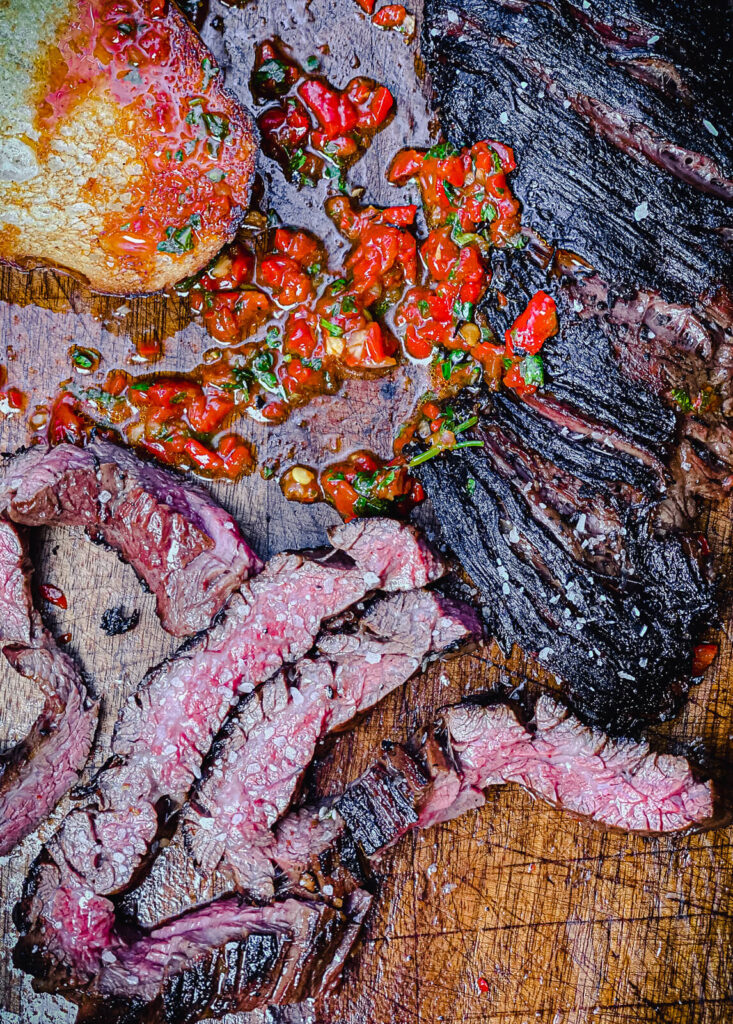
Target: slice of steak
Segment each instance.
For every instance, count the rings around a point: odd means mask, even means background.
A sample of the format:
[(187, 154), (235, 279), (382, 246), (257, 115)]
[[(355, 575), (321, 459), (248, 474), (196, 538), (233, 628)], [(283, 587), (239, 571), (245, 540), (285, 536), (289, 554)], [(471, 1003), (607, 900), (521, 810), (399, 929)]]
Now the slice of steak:
[(361, 618), (355, 633), (324, 634), (317, 643), (318, 659), (304, 659), (296, 665), (289, 678), (279, 675), (246, 701), (239, 714), (228, 722), (215, 744), (201, 781), (184, 812), (184, 828), (188, 845), (205, 875), (220, 867), (232, 875), (238, 887), (265, 899), (273, 895), (272, 829), (276, 821), (285, 813), (321, 740), (353, 719), (410, 678), (427, 658), (438, 655), (481, 633), (474, 611), (427, 590), (416, 590), (376, 600)]
[(2, 615), (0, 621), (0, 649), (8, 662), (18, 673), (36, 682), (45, 698), (43, 709), (23, 740), (0, 755), (0, 856), (7, 854), (18, 842), (35, 829), (74, 783), (89, 754), (96, 729), (98, 705), (92, 700), (73, 660), (59, 649), (32, 605), (30, 591), (30, 570), (23, 541), (14, 526), (0, 520), (0, 593), (2, 597)]
[(380, 518), (358, 519), (333, 528), (329, 532), (329, 539), (333, 547), (349, 554), (361, 569), (377, 573), (380, 577), (380, 588), (386, 592), (411, 590), (426, 586), (445, 575), (447, 567), (440, 555), (432, 549), (420, 532), (414, 527), (392, 519)]
[(207, 1016), (299, 1001), (315, 994), (334, 954), (338, 952), (349, 918), (326, 904), (289, 899), (266, 906), (254, 906), (243, 903), (240, 897), (226, 897), (194, 909), (152, 929), (109, 956), (92, 989), (106, 1000), (90, 1020), (115, 1020), (115, 1003), (128, 1006), (125, 1020), (135, 1019), (135, 1012), (144, 1010), (145, 1018), (181, 1024)]
[(0, 515), (27, 526), (58, 525), (83, 525), (91, 538), (109, 545), (125, 559), (155, 594), (161, 623), (172, 634), (184, 637), (208, 626), (236, 588), (263, 565), (244, 540), (234, 519), (212, 500), (206, 491), (157, 466), (142, 462), (129, 450), (98, 440), (82, 450), (65, 443), (51, 449), (36, 447), (16, 456), (7, 466), (0, 487)]
[(483, 804), (487, 787), (514, 783), (561, 810), (611, 828), (640, 833), (664, 834), (724, 825), (730, 818), (713, 784), (701, 778), (684, 757), (652, 753), (646, 743), (628, 739), (617, 740), (582, 724), (552, 697), (545, 695), (536, 702), (533, 722), (524, 726), (508, 703), (480, 704), (474, 699), (446, 708), (431, 730), (419, 730), (405, 746), (389, 745), (384, 755), (338, 798), (330, 798), (319, 808), (305, 808), (288, 815), (277, 827), (277, 845), (274, 856), (281, 873), (277, 878), (282, 891), (321, 892), (325, 898), (340, 897), (365, 884), (369, 862), (411, 830), (446, 821)]
[[(94, 804), (70, 814), (42, 853), (28, 879), (17, 917), (22, 935), (17, 958), (36, 976), (60, 976), (69, 987), (86, 983), (110, 948), (88, 941), (90, 905), (96, 919), (106, 919), (111, 934), (116, 934), (114, 905), (101, 897), (125, 890), (155, 854), (160, 819), (175, 814), (200, 771), (203, 758), (239, 694), (250, 692), (289, 662), (302, 658), (312, 645), (324, 619), (335, 616), (363, 598), (378, 581), (376, 576), (331, 557), (323, 561), (297, 554), (277, 556), (233, 597), (216, 625), (183, 648), (177, 656), (150, 672), (120, 713), (112, 744), (113, 758), (96, 778)], [(54, 913), (60, 888), (63, 892), (64, 917)], [(94, 928), (94, 934), (106, 942), (107, 931)]]
[(429, 495), (445, 538), (482, 594), (482, 608), (489, 627), (507, 650), (516, 642), (562, 678), (577, 710), (588, 720), (610, 731), (627, 732), (643, 721), (668, 716), (677, 707), (689, 684), (694, 642), (714, 615), (713, 592), (699, 545), (692, 534), (662, 524), (653, 466), (603, 440), (578, 413), (560, 415), (547, 398), (529, 403), (506, 395), (479, 391), (453, 404), (465, 415), (478, 415), (479, 422), (470, 437), (484, 444), (425, 462), (415, 471)]

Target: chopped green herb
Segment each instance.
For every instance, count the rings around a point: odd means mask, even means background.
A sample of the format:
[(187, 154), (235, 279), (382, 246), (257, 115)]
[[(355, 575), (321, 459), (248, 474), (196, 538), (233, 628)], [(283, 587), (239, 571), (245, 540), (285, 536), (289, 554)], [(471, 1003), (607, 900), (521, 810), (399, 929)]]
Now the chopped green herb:
[(690, 412), (694, 406), (688, 392), (684, 389), (676, 388), (672, 390), (672, 397), (682, 412)]
[(417, 305), (420, 312), (426, 317), (430, 314), (430, 308), (429, 303), (425, 300), (418, 300)]
[(478, 416), (474, 416), (460, 424), (453, 427), (452, 430), (454, 434), (461, 433), (475, 425), (478, 421)]
[(470, 321), (473, 315), (475, 306), (474, 303), (468, 302), (463, 302), (458, 299), (454, 301), (453, 310), (453, 315), (460, 320)]
[(214, 168), (206, 173), (206, 175), (210, 180), (214, 182), (218, 182), (225, 178), (225, 172), (219, 168)]
[(466, 491), (470, 494), (474, 494), (476, 487), (476, 481), (473, 477), (468, 477), (466, 484)]
[(179, 392), (171, 398), (170, 403), (173, 404), (180, 404), (185, 401), (188, 397), (188, 393), (184, 391), (183, 392)]
[(191, 224), (178, 228), (169, 225), (166, 229), (166, 238), (157, 244), (157, 251), (177, 255), (182, 255), (187, 252), (192, 251), (194, 247), (193, 230)]
[(544, 384), (544, 368), (542, 358), (539, 354), (534, 355), (527, 355), (520, 364), (520, 373), (526, 385), (540, 386)]
[(446, 451), (454, 451), (471, 447), (483, 447), (485, 442), (476, 440), (477, 441), (466, 441), (447, 446), (435, 446), (430, 448), (412, 458), (408, 464), (411, 469)]
[(308, 56), (305, 61), (305, 66), (310, 70), (316, 70), (319, 66), (319, 61), (318, 57), (314, 56)]
[(503, 366), (505, 370), (510, 370), (513, 365), (513, 360), (509, 357), (504, 356), (502, 359)]
[(445, 195), (449, 202), (453, 205), (457, 205), (458, 197), (458, 192), (456, 188), (450, 184), (447, 180), (443, 180), (442, 184)]
[(319, 262), (315, 262), (306, 268), (306, 273), (310, 276), (315, 276), (319, 274), (321, 270), (321, 265)]
[(266, 343), (269, 348), (279, 348), (281, 343), (281, 338), (279, 329), (275, 327), (271, 327), (267, 330), (265, 339)]
[(441, 371), (443, 379), (450, 380), (454, 368), (466, 359), (467, 353), (461, 350), (452, 350), (445, 359), (441, 361)]
[(219, 69), (214, 66), (210, 58), (206, 57), (201, 61), (201, 67), (203, 72), (202, 91), (206, 91), (210, 83), (219, 73)]
[(150, 389), (151, 385), (151, 381), (136, 381), (130, 385), (130, 389), (142, 392), (146, 392)]
[(297, 170), (305, 164), (306, 160), (306, 155), (302, 148), (298, 148), (293, 154), (290, 160), (290, 167), (292, 171)]
[(339, 278), (332, 282), (331, 286), (331, 290), (333, 294), (337, 294), (344, 290), (347, 286), (347, 281), (343, 278)]
[(274, 58), (263, 63), (259, 69), (255, 72), (254, 77), (256, 83), (262, 85), (268, 86), (272, 84), (279, 85), (286, 84), (288, 68), (284, 62)]
[(269, 479), (273, 476), (274, 472), (273, 468), (269, 466), (264, 466), (262, 473), (264, 479)]
[(220, 141), (226, 139), (230, 132), (229, 123), (228, 119), (217, 114), (205, 112), (203, 115), (203, 120), (209, 134)]
[(327, 476), (329, 480), (338, 482), (343, 481), (345, 477), (343, 472), (328, 472)]
[(445, 158), (451, 156), (458, 155), (458, 151), (447, 141), (443, 141), (430, 148), (425, 155), (425, 159), (434, 158)]
[(507, 244), (511, 246), (512, 248), (521, 250), (527, 246), (527, 237), (521, 234), (515, 234), (512, 238), (508, 239)]
[(142, 85), (142, 77), (139, 70), (134, 66), (130, 71), (126, 73), (123, 77), (133, 85)]
[(304, 357), (300, 359), (303, 366), (309, 367), (318, 372), (322, 367), (322, 360), (316, 357), (310, 358)]
[(492, 202), (487, 202), (482, 206), (481, 213), (482, 221), (492, 223), (498, 216), (496, 207)]
[(96, 359), (94, 354), (83, 348), (75, 347), (72, 348), (71, 356), (73, 364), (81, 369), (90, 369), (94, 366)]
[(320, 324), (332, 337), (340, 337), (344, 334), (343, 328), (331, 321), (323, 317), (320, 317)]
[(491, 155), (494, 170), (497, 174), (502, 171), (502, 167), (501, 160), (498, 153), (494, 149), (490, 149)]
[(357, 308), (356, 304), (352, 296), (346, 296), (341, 303), (341, 308), (343, 312), (347, 313), (351, 312), (355, 312)]

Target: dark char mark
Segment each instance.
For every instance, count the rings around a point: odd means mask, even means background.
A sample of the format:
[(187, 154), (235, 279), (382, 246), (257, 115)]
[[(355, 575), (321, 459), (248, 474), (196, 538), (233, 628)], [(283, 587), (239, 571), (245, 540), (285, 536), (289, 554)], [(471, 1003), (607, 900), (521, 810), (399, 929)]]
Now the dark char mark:
[(645, 720), (666, 717), (677, 706), (685, 688), (680, 678), (690, 671), (692, 642), (713, 614), (712, 591), (689, 538), (660, 526), (655, 518), (659, 505), (643, 492), (618, 487), (616, 481), (643, 477), (643, 467), (632, 473), (628, 456), (608, 447), (568, 437), (513, 397), (480, 392), (459, 402), (461, 415), (478, 414), (481, 421), (472, 436), (484, 441), (484, 447), (464, 450), (426, 462), (415, 470), (430, 497), (447, 541), (482, 594), (482, 611), (490, 629), (506, 649), (517, 643), (566, 681), (569, 693), (582, 718), (611, 731), (629, 731)]
[[(731, 14), (724, 3), (696, 4), (689, 36), (673, 26), (692, 20), (682, 3), (650, 6), (619, 3), (602, 5), (595, 28), (588, 24), (598, 7), (586, 12), (580, 3), (502, 3), (489, 0), (426, 0), (422, 50), (435, 87), (441, 123), (451, 141), (459, 146), (499, 134), (519, 155), (514, 189), (525, 204), (524, 222), (557, 245), (581, 253), (609, 283), (634, 281), (689, 301), (714, 282), (730, 278), (730, 253), (723, 240), (733, 194), (731, 147), (726, 96), (730, 94), (730, 66), (721, 41)], [(659, 85), (672, 73), (638, 61), (661, 59), (674, 66), (690, 98), (687, 102), (659, 92)], [(635, 44), (629, 49), (613, 41), (614, 32)], [(618, 57), (636, 58), (632, 75)], [(649, 26), (634, 34), (627, 26), (647, 21)], [(639, 68), (653, 76), (656, 84), (640, 80)]]

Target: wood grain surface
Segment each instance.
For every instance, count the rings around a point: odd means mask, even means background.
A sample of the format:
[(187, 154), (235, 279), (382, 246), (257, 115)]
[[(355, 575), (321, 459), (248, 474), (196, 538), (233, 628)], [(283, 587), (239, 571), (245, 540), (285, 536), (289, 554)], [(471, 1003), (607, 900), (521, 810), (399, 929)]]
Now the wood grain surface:
[[(406, 837), (379, 865), (379, 895), (362, 943), (347, 969), (340, 992), (313, 1018), (320, 1024), (467, 1024), (477, 1022), (564, 1024), (725, 1024), (733, 1020), (733, 853), (730, 830), (679, 838), (640, 838), (607, 832), (536, 803), (516, 788), (493, 790), (485, 807), (439, 828)], [(133, 301), (95, 297), (68, 278), (38, 271), (27, 275), (5, 270), (0, 277), (0, 360), (34, 405), (44, 406), (58, 383), (72, 374), (67, 350), (73, 341), (100, 350), (103, 372), (134, 357), (133, 339), (156, 337), (164, 352), (158, 367), (190, 368), (211, 341), (178, 300), (157, 297)], [(416, 52), (396, 33), (377, 32), (349, 0), (269, 0), (240, 10), (213, 5), (203, 34), (228, 67), (228, 83), (245, 100), (254, 43), (275, 32), (300, 55), (320, 54), (325, 73), (341, 86), (356, 73), (374, 76), (396, 92), (400, 113), (350, 175), (377, 203), (394, 194), (382, 177), (389, 156), (406, 141), (422, 145), (431, 138), (425, 85), (416, 74)], [(57, 584), (68, 596), (68, 610), (48, 609), (47, 621), (55, 634), (72, 633), (69, 645), (103, 704), (99, 736), (86, 775), (104, 761), (118, 707), (147, 669), (176, 647), (157, 623), (151, 595), (142, 592), (131, 570), (74, 529), (35, 531), (33, 553), (37, 581)], [(310, 793), (338, 792), (373, 760), (383, 738), (401, 739), (443, 705), (475, 690), (535, 685), (541, 674), (516, 651), (507, 661), (493, 645), (432, 668), (383, 702), (352, 731), (331, 742), (306, 782)], [(351, 382), (338, 397), (314, 403), (281, 429), (241, 423), (263, 459), (314, 462), (364, 444), (386, 453), (395, 427), (408, 412), (421, 383), (403, 373), (381, 382)], [(730, 629), (733, 613), (731, 508), (722, 506), (704, 518), (720, 572), (722, 605), (721, 654), (676, 721), (651, 732), (659, 747), (686, 752), (727, 780), (733, 760)], [(0, 863), (0, 1024), (73, 1021), (75, 1012), (64, 1000), (37, 996), (10, 960), (16, 935), (10, 915), (28, 865), (70, 805), (67, 798), (47, 823)], [(300, 506), (284, 502), (277, 483), (255, 474), (235, 486), (221, 485), (215, 490), (262, 554), (320, 542), (336, 515), (324, 506)], [(222, 880), (198, 880), (175, 838), (135, 900), (147, 922), (216, 890)], [(298, 193), (286, 186), (279, 169), (261, 164), (267, 195), (285, 221), (327, 231), (321, 188)], [(25, 732), (40, 705), (32, 686), (1, 664), (0, 669), (0, 745), (12, 743)], [(123, 637), (107, 638), (99, 626), (104, 609), (118, 604), (140, 611), (140, 626)], [(28, 440), (22, 417), (0, 419), (0, 450), (11, 451)], [(265, 1022), (266, 1015), (237, 1015), (227, 1021)]]

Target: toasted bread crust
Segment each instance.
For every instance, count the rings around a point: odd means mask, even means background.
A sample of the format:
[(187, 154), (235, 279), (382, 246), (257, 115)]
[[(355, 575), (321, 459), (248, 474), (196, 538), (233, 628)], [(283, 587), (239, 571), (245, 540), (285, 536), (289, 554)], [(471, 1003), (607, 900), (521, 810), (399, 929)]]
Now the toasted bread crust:
[(56, 266), (85, 278), (95, 290), (111, 293), (146, 293), (160, 290), (199, 270), (234, 234), (248, 206), (256, 146), (252, 120), (220, 83), (216, 64), (196, 33), (172, 2), (161, 12), (157, 0), (129, 0), (124, 6), (105, 0), (12, 0), (4, 31), (0, 25), (0, 88), (0, 141), (0, 259), (19, 266)]

